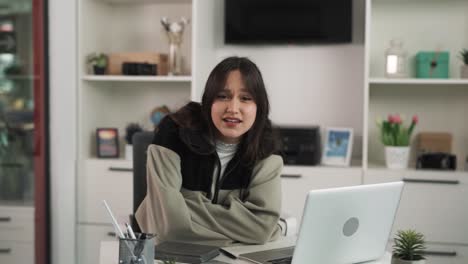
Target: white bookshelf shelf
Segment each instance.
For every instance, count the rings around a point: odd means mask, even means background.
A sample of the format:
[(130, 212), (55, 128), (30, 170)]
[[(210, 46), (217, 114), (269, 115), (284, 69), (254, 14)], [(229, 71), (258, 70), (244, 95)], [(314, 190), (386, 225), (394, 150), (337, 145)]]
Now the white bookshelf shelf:
[(130, 4), (134, 5), (143, 4), (190, 4), (192, 0), (98, 0), (98, 1), (109, 4)]
[(82, 77), (82, 80), (88, 81), (105, 82), (168, 82), (166, 83), (174, 82), (181, 83), (185, 82), (187, 83), (191, 82), (192, 78), (191, 76), (131, 76), (109, 75), (104, 75), (100, 76), (94, 75), (86, 75)]
[(391, 84), (400, 85), (468, 85), (468, 79), (428, 79), (406, 78), (398, 79), (376, 78), (371, 78), (369, 81), (370, 84), (381, 85)]

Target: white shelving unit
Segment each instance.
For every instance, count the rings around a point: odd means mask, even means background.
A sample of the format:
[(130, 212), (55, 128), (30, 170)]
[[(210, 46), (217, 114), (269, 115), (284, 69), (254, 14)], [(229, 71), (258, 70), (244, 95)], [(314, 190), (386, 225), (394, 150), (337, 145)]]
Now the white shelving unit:
[[(447, 253), (456, 252), (457, 256), (429, 256), (429, 262), (440, 263), (466, 263), (468, 246), (467, 234), (463, 230), (467, 230), (468, 215), (464, 209), (468, 207), (468, 172), (464, 171), (465, 158), (468, 154), (468, 126), (463, 121), (468, 114), (468, 79), (460, 79), (459, 68), (461, 62), (457, 57), (460, 49), (468, 47), (466, 31), (468, 24), (468, 2), (456, 0), (443, 1), (431, 0), (424, 1), (412, 0), (406, 1), (368, 0), (366, 14), (366, 42), (364, 95), (365, 107), (364, 127), (363, 184), (397, 181), (406, 181), (393, 231), (393, 235), (396, 230), (412, 228), (424, 233), (428, 243), (428, 250), (439, 250)], [(419, 122), (413, 136), (410, 168), (405, 170), (388, 170), (384, 164), (384, 148), (380, 141), (376, 120), (398, 112), (406, 117), (406, 122), (415, 114), (419, 116)], [(458, 171), (414, 170), (416, 142), (416, 134), (423, 131), (432, 132), (449, 132), (453, 134), (452, 152), (457, 155)], [(430, 51), (442, 50), (450, 52), (449, 79), (422, 79), (412, 78), (415, 74), (415, 56), (418, 51)], [(384, 54), (389, 42), (393, 38), (398, 38), (402, 40), (408, 53), (409, 78), (401, 79), (384, 79)]]
[[(121, 0), (78, 0), (78, 77), (78, 135), (77, 192), (77, 235), (78, 263), (97, 263), (99, 256), (99, 245), (102, 240), (116, 240), (114, 231), (102, 209), (101, 200), (106, 199), (120, 223), (129, 222), (128, 215), (132, 213), (133, 189), (132, 170), (132, 162), (123, 159), (125, 127), (130, 123), (138, 122), (147, 130), (154, 130), (153, 125), (150, 120), (151, 111), (155, 108), (164, 105), (168, 106), (170, 110), (175, 110), (189, 101), (191, 97), (192, 73), (194, 69), (192, 55), (192, 21), (185, 29), (181, 52), (183, 60), (183, 76), (133, 76), (91, 75), (85, 64), (85, 59), (88, 54), (94, 52), (112, 53), (117, 52), (147, 52), (168, 53), (169, 47), (167, 37), (161, 26), (160, 19), (165, 16), (174, 21), (183, 17), (192, 18), (192, 0), (139, 0), (135, 1)], [(120, 159), (97, 159), (96, 154), (95, 131), (101, 127), (118, 128), (120, 145)]]
[(419, 79), (415, 78), (401, 79), (376, 78), (375, 78), (371, 78), (369, 81), (370, 84), (375, 86), (380, 85), (438, 85), (451, 86), (455, 86), (459, 85), (468, 86), (468, 79)]
[[(468, 155), (468, 126), (464, 125), (461, 119), (468, 115), (468, 110), (465, 106), (468, 101), (468, 79), (459, 79), (459, 69), (462, 61), (458, 58), (459, 51), (468, 46), (468, 40), (466, 36), (468, 3), (466, 1), (450, 0), (443, 3), (435, 0), (423, 1), (399, 1), (370, 0), (368, 7), (368, 20), (366, 34), (367, 72), (366, 81), (366, 106), (365, 117), (367, 136), (364, 158), (364, 164), (371, 163), (383, 163), (383, 147), (378, 140), (378, 131), (374, 121), (380, 118), (386, 118), (388, 114), (401, 113), (408, 119), (415, 114), (419, 115), (420, 123), (416, 126), (415, 134), (422, 131), (449, 132), (453, 134), (453, 153), (457, 155), (458, 170), (464, 170), (465, 159)], [(450, 53), (449, 73), (450, 79), (421, 79), (413, 78), (391, 79), (384, 78), (384, 54), (389, 42), (394, 38), (401, 39), (408, 54), (408, 62), (409, 76), (414, 76), (415, 62), (415, 56), (418, 51), (445, 50)], [(445, 17), (437, 22), (433, 21), (435, 16)], [(415, 135), (411, 146), (416, 147)], [(413, 152), (412, 163), (414, 163), (415, 157)]]

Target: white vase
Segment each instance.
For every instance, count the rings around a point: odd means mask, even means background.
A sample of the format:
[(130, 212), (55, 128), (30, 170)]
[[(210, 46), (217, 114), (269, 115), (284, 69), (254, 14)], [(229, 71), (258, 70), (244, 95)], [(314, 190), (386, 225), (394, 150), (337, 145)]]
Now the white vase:
[(386, 164), (389, 169), (404, 169), (408, 168), (409, 156), (410, 150), (409, 146), (385, 146), (385, 154)]
[(419, 260), (404, 260), (397, 258), (399, 257), (392, 256), (391, 264), (425, 264), (426, 262), (426, 260), (425, 259)]
[(128, 160), (133, 160), (133, 146), (129, 144), (126, 144), (125, 147), (125, 159)]
[(460, 68), (460, 78), (464, 79), (468, 79), (468, 65), (462, 65)]

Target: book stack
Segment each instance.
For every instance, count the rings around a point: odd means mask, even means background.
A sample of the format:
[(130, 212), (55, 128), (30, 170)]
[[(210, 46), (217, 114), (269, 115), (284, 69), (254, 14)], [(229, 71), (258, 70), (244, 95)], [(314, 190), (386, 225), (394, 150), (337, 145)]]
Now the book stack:
[(186, 243), (179, 242), (165, 241), (155, 246), (155, 259), (162, 260), (172, 260), (177, 262), (188, 263), (200, 263), (205, 262), (214, 258), (219, 255), (220, 252), (218, 247), (212, 246), (203, 245)]

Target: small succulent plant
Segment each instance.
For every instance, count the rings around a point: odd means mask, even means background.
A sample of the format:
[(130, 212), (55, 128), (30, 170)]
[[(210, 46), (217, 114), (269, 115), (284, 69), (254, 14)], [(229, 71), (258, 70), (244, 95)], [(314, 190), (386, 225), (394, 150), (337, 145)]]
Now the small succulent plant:
[(393, 247), (393, 255), (403, 260), (419, 260), (424, 259), (424, 254), (423, 250), (425, 249), (425, 242), (423, 234), (420, 233), (414, 230), (401, 230), (398, 231), (394, 240), (395, 243)]
[(87, 58), (88, 63), (89, 63), (94, 66), (101, 68), (105, 68), (106, 67), (108, 62), (108, 58), (106, 54), (102, 53), (91, 53)]

